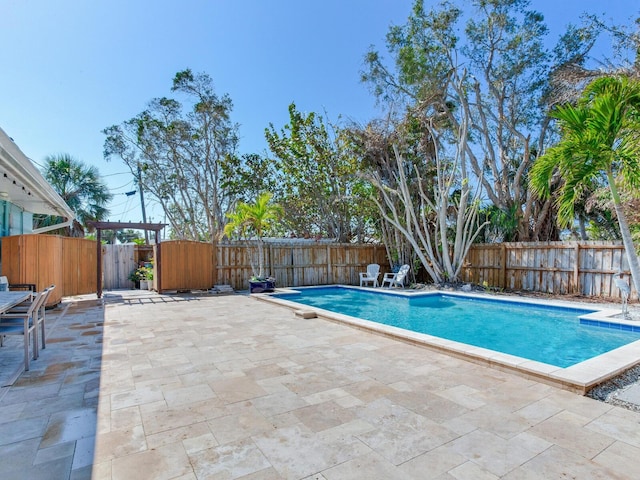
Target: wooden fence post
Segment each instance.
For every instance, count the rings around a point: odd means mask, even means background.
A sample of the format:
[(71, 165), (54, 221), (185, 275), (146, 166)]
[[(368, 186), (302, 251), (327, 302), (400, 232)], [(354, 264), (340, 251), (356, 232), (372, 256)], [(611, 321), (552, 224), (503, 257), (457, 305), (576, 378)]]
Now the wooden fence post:
[(96, 243), (97, 253), (96, 251), (97, 259), (96, 286), (96, 291), (97, 297), (99, 300), (102, 296), (102, 252), (101, 233), (101, 229), (96, 229)]
[(575, 258), (574, 263), (573, 280), (574, 294), (580, 294), (581, 290), (579, 283), (579, 270), (580, 248), (580, 244), (576, 242), (576, 246), (574, 248), (574, 256)]
[(501, 245), (501, 268), (500, 279), (501, 285), (500, 283), (500, 288), (506, 288), (507, 286), (506, 272), (507, 252), (506, 246), (503, 242)]
[(331, 247), (328, 243), (326, 248), (327, 250), (327, 284), (332, 285), (333, 283), (332, 267), (331, 260)]
[(211, 258), (212, 276), (212, 280), (213, 286), (218, 285), (217, 257), (218, 259), (218, 241), (214, 238), (212, 242), (212, 253)]
[(268, 269), (265, 270), (265, 273), (268, 272), (267, 276), (271, 276), (275, 277), (276, 273), (273, 269), (273, 260), (272, 262), (273, 254), (273, 245), (269, 243), (269, 247), (268, 251), (269, 255), (268, 264)]

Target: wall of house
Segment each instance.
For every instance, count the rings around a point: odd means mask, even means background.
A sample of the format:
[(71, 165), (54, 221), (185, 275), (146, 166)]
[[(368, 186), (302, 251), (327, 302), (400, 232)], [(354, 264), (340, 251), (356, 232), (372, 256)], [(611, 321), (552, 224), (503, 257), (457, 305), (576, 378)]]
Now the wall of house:
[[(16, 235), (31, 233), (33, 229), (33, 214), (22, 210), (22, 209), (5, 200), (0, 200), (0, 247), (2, 242), (2, 237)], [(2, 261), (2, 257), (0, 252), (0, 270), (1, 272)]]
[(17, 206), (5, 200), (0, 200), (0, 237), (14, 235), (27, 234), (32, 232), (33, 228), (33, 214), (29, 212), (24, 211)]

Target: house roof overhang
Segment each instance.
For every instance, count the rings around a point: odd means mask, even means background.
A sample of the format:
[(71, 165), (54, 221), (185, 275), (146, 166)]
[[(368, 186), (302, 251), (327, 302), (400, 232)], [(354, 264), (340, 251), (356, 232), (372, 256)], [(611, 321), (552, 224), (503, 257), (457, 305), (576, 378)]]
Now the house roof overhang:
[(75, 216), (73, 212), (61, 197), (44, 178), (40, 172), (5, 132), (0, 127), (0, 200), (6, 200), (28, 212), (39, 214), (51, 215), (63, 217), (68, 224)]

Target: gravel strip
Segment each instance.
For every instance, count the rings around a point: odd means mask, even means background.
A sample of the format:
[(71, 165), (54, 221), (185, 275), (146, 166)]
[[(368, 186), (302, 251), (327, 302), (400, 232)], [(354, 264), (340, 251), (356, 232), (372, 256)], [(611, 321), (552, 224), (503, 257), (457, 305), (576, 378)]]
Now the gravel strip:
[(640, 405), (624, 401), (618, 398), (621, 393), (634, 384), (640, 382), (640, 364), (628, 370), (622, 374), (604, 383), (599, 385), (588, 392), (586, 396), (603, 402), (619, 406), (635, 411), (640, 412)]

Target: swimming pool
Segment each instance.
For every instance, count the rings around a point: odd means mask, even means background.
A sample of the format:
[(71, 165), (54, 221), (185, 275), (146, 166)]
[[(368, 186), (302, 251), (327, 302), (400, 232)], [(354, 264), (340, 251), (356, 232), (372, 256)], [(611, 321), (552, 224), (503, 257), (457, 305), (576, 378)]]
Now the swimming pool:
[(480, 298), (436, 292), (421, 295), (399, 296), (385, 292), (343, 287), (323, 287), (298, 290), (294, 293), (277, 294), (279, 298), (337, 313), (483, 348), (562, 368), (570, 367), (636, 341), (640, 339), (640, 328), (602, 328), (614, 325), (590, 320), (581, 321), (580, 317), (595, 313), (596, 309), (573, 308)]

